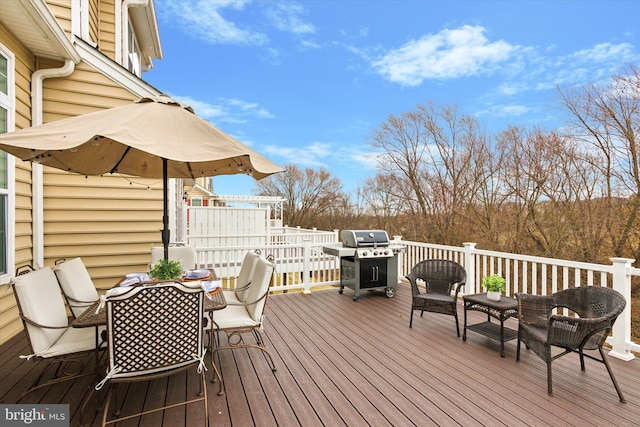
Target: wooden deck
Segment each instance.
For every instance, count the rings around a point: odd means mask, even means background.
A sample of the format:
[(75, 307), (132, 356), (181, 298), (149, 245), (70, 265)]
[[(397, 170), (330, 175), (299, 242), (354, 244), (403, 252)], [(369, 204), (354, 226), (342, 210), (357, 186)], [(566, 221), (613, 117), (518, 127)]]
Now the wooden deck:
[[(341, 296), (336, 289), (315, 291), (310, 295), (294, 294), (272, 295), (267, 302), (265, 334), (278, 371), (272, 374), (260, 350), (225, 351), (221, 360), (226, 394), (218, 397), (218, 383), (208, 383), (210, 426), (421, 426), (436, 425), (620, 426), (637, 425), (640, 415), (640, 360), (625, 362), (610, 357), (611, 364), (627, 400), (626, 404), (620, 403), (604, 366), (588, 360), (586, 372), (580, 372), (578, 356), (570, 354), (554, 362), (554, 398), (546, 394), (546, 366), (534, 353), (524, 350), (520, 362), (515, 362), (516, 340), (506, 343), (506, 359), (499, 356), (499, 344), (470, 331), (466, 342), (456, 337), (453, 317), (426, 313), (423, 318), (415, 317), (412, 330), (408, 326), (410, 288), (400, 284), (396, 297), (388, 300), (380, 291), (363, 292), (358, 302), (353, 302), (350, 289)], [(37, 365), (19, 359), (18, 355), (28, 353), (23, 335), (0, 347), (0, 403), (12, 403), (38, 371)], [(125, 400), (124, 412), (133, 408), (148, 407), (177, 395), (197, 392), (197, 377), (193, 371), (169, 380), (157, 380), (150, 384), (133, 384), (119, 396)], [(93, 380), (89, 378), (34, 393), (21, 403), (69, 403), (72, 417), (71, 425), (78, 425), (78, 403)], [(174, 426), (202, 425), (204, 412), (201, 405), (195, 404), (138, 419), (127, 425)], [(94, 410), (98, 403), (96, 398), (86, 413), (99, 426), (102, 414)], [(470, 312), (470, 324), (485, 319), (480, 313)], [(463, 322), (463, 310), (460, 304), (460, 327)]]

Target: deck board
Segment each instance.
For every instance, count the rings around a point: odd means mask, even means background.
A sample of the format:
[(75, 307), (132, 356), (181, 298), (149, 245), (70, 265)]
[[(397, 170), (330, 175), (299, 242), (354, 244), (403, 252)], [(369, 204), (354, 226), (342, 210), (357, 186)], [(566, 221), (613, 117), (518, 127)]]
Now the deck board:
[[(267, 304), (264, 336), (277, 368), (274, 374), (259, 349), (220, 351), (225, 395), (218, 396), (218, 382), (211, 382), (213, 370), (207, 372), (208, 412), (212, 426), (426, 426), (430, 425), (497, 426), (633, 426), (640, 417), (640, 360), (626, 362), (613, 358), (608, 358), (628, 403), (621, 405), (603, 364), (586, 360), (586, 372), (580, 372), (578, 355), (568, 355), (554, 362), (554, 398), (546, 394), (546, 365), (534, 353), (523, 348), (520, 362), (515, 361), (517, 340), (505, 343), (506, 358), (499, 357), (499, 343), (469, 331), (466, 342), (456, 336), (454, 317), (430, 313), (414, 315), (413, 328), (409, 328), (410, 288), (401, 284), (395, 297), (388, 300), (381, 291), (362, 292), (358, 302), (352, 301), (352, 292), (347, 289), (341, 296), (336, 289), (313, 291), (310, 296), (294, 293), (270, 296)], [(198, 375), (189, 371), (171, 378), (120, 386), (119, 396), (124, 412), (154, 407), (157, 403), (195, 395), (198, 390)], [(42, 368), (17, 357), (27, 352), (26, 338), (21, 334), (0, 347), (0, 403), (12, 403)], [(95, 379), (88, 377), (76, 381), (57, 385), (27, 396), (22, 403), (69, 403), (73, 426), (79, 423), (78, 404)], [(203, 424), (204, 414), (201, 402), (185, 408), (176, 408), (117, 425), (191, 426)], [(100, 425), (102, 412), (94, 410), (106, 393), (102, 391), (94, 396), (85, 415), (93, 426)], [(470, 324), (487, 319), (482, 313), (468, 312)], [(464, 325), (461, 303), (459, 307), (460, 329)], [(511, 318), (506, 324), (515, 328), (518, 322)]]

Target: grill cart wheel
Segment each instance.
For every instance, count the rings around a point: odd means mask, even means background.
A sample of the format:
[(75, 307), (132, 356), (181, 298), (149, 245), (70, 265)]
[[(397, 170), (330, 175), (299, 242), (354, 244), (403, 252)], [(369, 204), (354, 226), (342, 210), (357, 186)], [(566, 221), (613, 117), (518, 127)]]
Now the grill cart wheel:
[(388, 287), (385, 289), (385, 293), (387, 297), (388, 298), (393, 298), (395, 295), (395, 289), (392, 287)]

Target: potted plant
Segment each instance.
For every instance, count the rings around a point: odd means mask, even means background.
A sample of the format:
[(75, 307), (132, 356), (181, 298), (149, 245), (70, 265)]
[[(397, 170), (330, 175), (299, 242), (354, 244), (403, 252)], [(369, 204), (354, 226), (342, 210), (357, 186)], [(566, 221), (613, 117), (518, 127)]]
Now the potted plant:
[(501, 276), (497, 274), (492, 275), (483, 277), (482, 281), (482, 285), (487, 291), (487, 299), (494, 301), (499, 301), (501, 293), (506, 289), (506, 283), (505, 279)]
[(158, 280), (166, 280), (177, 279), (183, 275), (183, 270), (182, 265), (179, 261), (171, 260), (161, 259), (157, 262), (151, 267), (150, 272), (151, 277)]

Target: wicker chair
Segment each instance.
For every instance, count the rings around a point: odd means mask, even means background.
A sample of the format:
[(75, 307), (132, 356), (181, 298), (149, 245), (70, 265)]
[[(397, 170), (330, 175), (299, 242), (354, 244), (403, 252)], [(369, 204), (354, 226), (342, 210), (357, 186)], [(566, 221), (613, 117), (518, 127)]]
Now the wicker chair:
[[(276, 367), (270, 354), (266, 348), (261, 332), (264, 318), (263, 314), (275, 265), (272, 261), (261, 256), (256, 260), (250, 285), (244, 302), (228, 302), (227, 307), (214, 313), (211, 331), (216, 337), (211, 339), (211, 343), (217, 343), (216, 347), (212, 352), (212, 363), (216, 363), (214, 356), (221, 350), (243, 348), (256, 348), (261, 350), (272, 371), (276, 372)], [(227, 337), (227, 346), (220, 346), (220, 333), (225, 333)], [(244, 342), (244, 334), (252, 334), (256, 343)], [(222, 378), (220, 378), (220, 389), (219, 394), (223, 394), (223, 387)]]
[[(203, 291), (198, 284), (191, 288), (188, 284), (170, 283), (165, 282), (154, 286), (133, 287), (108, 295), (106, 299), (109, 363), (108, 375), (95, 387), (97, 391), (107, 383), (111, 383), (112, 387), (105, 404), (102, 426), (120, 421), (175, 407), (203, 401), (205, 419), (208, 426), (208, 409), (204, 370), (204, 358), (205, 354), (203, 338), (204, 324), (204, 308)], [(121, 417), (120, 408), (116, 409), (115, 419), (108, 420), (111, 400), (117, 405), (117, 384), (124, 382), (148, 381), (182, 372), (192, 367), (197, 369), (200, 379), (199, 397), (177, 403), (165, 402), (164, 406)]]
[[(581, 369), (585, 370), (584, 358), (588, 357), (605, 365), (621, 402), (625, 401), (602, 347), (618, 316), (625, 309), (626, 301), (620, 293), (608, 288), (588, 286), (567, 289), (547, 296), (541, 296), (515, 293), (519, 307), (519, 321), (517, 355), (516, 360), (520, 359), (520, 347), (521, 341), (547, 363), (548, 394), (552, 396), (552, 361), (569, 353), (575, 352), (579, 354)], [(585, 353), (584, 350), (595, 350), (599, 351), (601, 359)], [(553, 356), (551, 350), (552, 345), (565, 350)], [(557, 314), (558, 309), (565, 308), (569, 310), (569, 315)]]
[(54, 270), (59, 283), (74, 318), (78, 317), (90, 306), (100, 298), (94, 284), (81, 258), (75, 258), (67, 261), (63, 260), (57, 260)]
[[(12, 281), (12, 286), (19, 312), (27, 336), (31, 354), (20, 358), (46, 364), (45, 368), (25, 392), (18, 398), (16, 403), (28, 394), (43, 387), (89, 375), (96, 375), (96, 369), (87, 370), (88, 355), (94, 352), (96, 364), (98, 363), (101, 349), (96, 347), (96, 338), (93, 330), (73, 328), (69, 325), (67, 312), (57, 279), (51, 268), (45, 268), (17, 274)], [(57, 368), (51, 380), (41, 382), (45, 375), (53, 367)]]
[[(460, 337), (457, 308), (458, 293), (466, 281), (466, 271), (460, 264), (447, 260), (424, 260), (414, 266), (406, 278), (410, 281), (412, 289), (412, 303), (409, 326), (412, 328), (413, 312), (419, 309), (421, 317), (425, 311), (430, 312), (450, 315), (455, 317), (457, 336)], [(424, 283), (426, 291), (421, 293), (418, 287), (419, 281)]]

